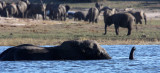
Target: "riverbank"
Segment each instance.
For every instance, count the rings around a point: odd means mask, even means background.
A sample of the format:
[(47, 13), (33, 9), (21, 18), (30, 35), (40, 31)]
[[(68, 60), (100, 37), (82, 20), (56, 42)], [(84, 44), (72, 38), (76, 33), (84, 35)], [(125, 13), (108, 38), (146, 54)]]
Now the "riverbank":
[[(137, 10), (142, 10), (146, 12), (148, 23), (147, 21), (147, 25), (142, 24), (138, 24), (138, 30), (134, 29), (136, 25), (134, 23), (132, 33), (130, 36), (126, 36), (127, 32), (127, 28), (120, 28), (119, 34), (120, 35), (116, 36), (114, 26), (110, 26), (107, 30), (107, 35), (103, 35), (104, 31), (104, 23), (102, 14), (101, 14), (99, 22), (96, 24), (89, 24), (88, 22), (80, 21), (75, 21), (72, 19), (67, 19), (67, 21), (63, 21), (43, 20), (24, 19), (14, 18), (10, 18), (0, 17), (0, 45), (3, 46), (13, 46), (22, 44), (26, 44), (43, 45), (58, 45), (65, 41), (70, 40), (95, 40), (102, 45), (119, 45), (123, 44), (144, 45), (160, 44), (160, 11), (157, 7), (160, 5), (158, 3), (150, 2), (146, 5), (146, 2), (136, 2), (138, 1), (132, 2), (128, 1), (127, 5), (121, 6), (122, 5), (120, 4), (124, 2), (115, 2), (110, 1), (110, 2), (107, 1), (106, 5), (112, 5), (109, 7), (116, 8), (121, 8), (123, 9), (130, 6), (136, 9)], [(95, 4), (93, 3), (88, 3), (90, 4), (82, 3), (75, 3), (68, 4), (72, 6), (71, 11), (73, 10), (78, 11), (78, 10), (87, 11), (87, 5), (93, 6)]]

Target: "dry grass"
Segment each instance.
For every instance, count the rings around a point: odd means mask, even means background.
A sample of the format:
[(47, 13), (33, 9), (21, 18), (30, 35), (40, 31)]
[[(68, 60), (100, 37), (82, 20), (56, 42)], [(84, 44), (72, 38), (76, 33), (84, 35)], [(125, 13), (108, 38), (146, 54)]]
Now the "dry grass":
[[(58, 45), (64, 41), (71, 40), (95, 40), (99, 42), (100, 44), (105, 45), (127, 44), (136, 44), (140, 45), (149, 44), (160, 44), (160, 21), (156, 19), (149, 20), (147, 25), (138, 25), (138, 31), (135, 30), (135, 25), (133, 25), (133, 28), (131, 36), (126, 36), (127, 32), (127, 29), (123, 28), (120, 28), (120, 32), (118, 36), (115, 35), (114, 25), (113, 27), (113, 25), (108, 28), (107, 31), (107, 35), (103, 35), (104, 31), (104, 24), (103, 19), (100, 20), (98, 24), (89, 24), (88, 22), (68, 20), (67, 21), (63, 21), (39, 20), (26, 19), (4, 18), (0, 18), (1, 21), (0, 26), (0, 45), (3, 46), (13, 46), (21, 44), (28, 44), (26, 43), (37, 45)], [(149, 3), (146, 7), (145, 4), (147, 3), (143, 2), (139, 2), (135, 1), (134, 2), (126, 1), (128, 2), (114, 1), (105, 2), (106, 6), (110, 5), (110, 7), (117, 8), (121, 8), (130, 7), (130, 6), (134, 8), (145, 8), (149, 9), (155, 6), (157, 6), (157, 3), (155, 2), (149, 2)], [(89, 8), (93, 6), (95, 5), (92, 3), (87, 4), (85, 3), (80, 3), (76, 4), (70, 3), (73, 9), (83, 8)], [(150, 10), (153, 11), (154, 11), (154, 9)], [(124, 6), (120, 5), (123, 4)]]

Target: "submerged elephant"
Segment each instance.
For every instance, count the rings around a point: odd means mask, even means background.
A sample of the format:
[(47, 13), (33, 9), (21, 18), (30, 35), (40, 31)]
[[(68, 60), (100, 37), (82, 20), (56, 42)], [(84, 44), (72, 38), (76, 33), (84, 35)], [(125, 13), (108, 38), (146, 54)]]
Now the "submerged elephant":
[(96, 41), (88, 40), (84, 40), (86, 41), (66, 41), (61, 44), (61, 45), (53, 47), (42, 47), (36, 46), (29, 44), (25, 44), (13, 47), (10, 48), (6, 50), (0, 54), (0, 60), (4, 61), (8, 61), (23, 60), (88, 60), (105, 59), (111, 59), (111, 58), (108, 54), (105, 49), (100, 46)]
[(116, 35), (119, 35), (119, 27), (128, 28), (128, 34), (126, 35), (130, 35), (131, 33), (132, 28), (132, 24), (133, 24), (135, 20), (134, 16), (133, 16), (129, 13), (122, 13), (112, 14), (111, 11), (105, 11), (104, 14), (104, 19), (105, 27), (105, 31), (104, 36), (107, 32), (107, 26), (111, 26), (110, 25), (114, 24)]

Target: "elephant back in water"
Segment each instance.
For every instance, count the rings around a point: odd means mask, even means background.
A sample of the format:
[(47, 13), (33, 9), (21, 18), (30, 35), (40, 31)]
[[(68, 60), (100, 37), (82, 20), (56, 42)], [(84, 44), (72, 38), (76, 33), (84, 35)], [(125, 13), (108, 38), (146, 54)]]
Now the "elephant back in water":
[(111, 59), (111, 57), (107, 54), (106, 50), (99, 45), (96, 41), (88, 40), (84, 40), (86, 41), (66, 41), (61, 44), (61, 45), (53, 47), (43, 47), (35, 46), (31, 44), (25, 44), (13, 47), (10, 48), (6, 50), (0, 54), (0, 60), (4, 61), (8, 61), (23, 60), (87, 60), (104, 59)]

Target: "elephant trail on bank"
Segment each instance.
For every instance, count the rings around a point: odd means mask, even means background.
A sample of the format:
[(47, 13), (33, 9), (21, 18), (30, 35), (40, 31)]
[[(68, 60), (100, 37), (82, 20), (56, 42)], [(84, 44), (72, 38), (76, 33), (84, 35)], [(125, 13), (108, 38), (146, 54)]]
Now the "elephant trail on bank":
[(61, 44), (61, 45), (53, 47), (43, 47), (35, 46), (31, 44), (24, 44), (17, 46), (9, 48), (0, 54), (0, 60), (3, 61), (8, 61), (25, 60), (90, 60), (107, 59), (111, 59), (111, 58), (108, 54), (105, 49), (100, 46), (96, 41), (90, 40), (78, 41), (72, 40), (74, 41), (66, 41)]

